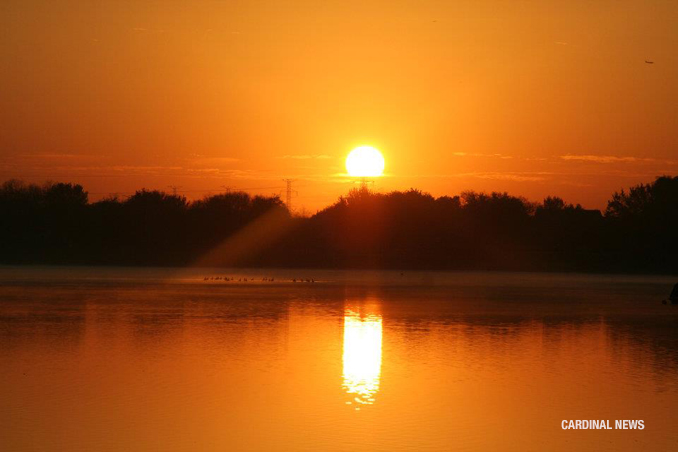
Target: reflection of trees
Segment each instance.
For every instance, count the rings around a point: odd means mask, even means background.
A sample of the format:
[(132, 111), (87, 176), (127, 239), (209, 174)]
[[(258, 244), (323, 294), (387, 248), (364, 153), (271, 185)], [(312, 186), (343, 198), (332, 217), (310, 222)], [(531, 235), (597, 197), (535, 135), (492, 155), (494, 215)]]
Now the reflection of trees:
[(234, 324), (246, 329), (247, 325), (259, 328), (268, 325), (276, 325), (286, 320), (293, 295), (279, 294), (273, 295), (260, 293), (250, 287), (220, 287), (191, 284), (159, 284), (120, 282), (113, 284), (106, 280), (85, 282), (76, 279), (74, 284), (56, 281), (43, 283), (32, 281), (7, 284), (0, 289), (0, 336), (5, 344), (38, 341), (45, 337), (52, 344), (77, 345), (81, 340), (88, 325), (107, 331), (114, 329), (116, 334), (131, 334), (136, 340), (153, 341), (179, 334), (187, 325), (198, 326), (204, 330), (213, 330), (217, 335)]
[(0, 288), (0, 342), (5, 347), (19, 346), (25, 343), (37, 343), (44, 342), (55, 351), (75, 347), (80, 343), (85, 332), (87, 298), (85, 294), (68, 288), (62, 288), (49, 285), (40, 285), (34, 286), (7, 284)]
[(497, 351), (502, 350), (514, 352), (524, 338), (529, 336), (538, 339), (545, 360), (556, 360), (560, 350), (579, 338), (590, 337), (611, 355), (629, 360), (635, 367), (652, 369), (658, 378), (678, 373), (678, 317), (674, 316), (672, 308), (660, 304), (662, 284), (640, 284), (632, 280), (622, 283), (618, 277), (608, 281), (602, 278), (555, 277), (545, 278), (540, 275), (483, 276), (484, 283), (471, 274), (466, 274), (467, 283), (455, 280), (455, 285), (449, 286), (438, 280), (438, 285), (386, 286), (379, 288), (353, 287), (347, 294), (354, 299), (370, 296), (381, 299), (380, 312), (390, 331), (397, 330), (412, 354), (424, 353), (431, 338), (454, 345), (460, 338), (467, 344), (481, 344)]
[[(383, 318), (386, 337), (396, 330), (412, 354), (421, 353), (432, 338), (453, 346), (460, 337), (467, 344), (485, 347), (489, 350), (514, 352), (528, 336), (538, 339), (545, 360), (556, 360), (560, 350), (577, 338), (588, 337), (600, 342), (613, 359), (652, 371), (657, 379), (672, 378), (678, 373), (678, 318), (673, 307), (660, 305), (662, 285), (601, 278), (579, 280), (575, 277), (511, 276), (500, 275), (480, 277), (464, 273), (452, 286), (443, 283), (414, 285), (320, 285), (268, 290), (263, 287), (190, 284), (169, 284), (91, 282), (74, 285), (67, 282), (6, 283), (0, 290), (0, 342), (8, 348), (37, 343), (48, 344), (56, 350), (77, 347), (89, 330), (115, 338), (127, 336), (140, 345), (180, 340), (192, 331), (219, 347), (274, 347), (284, 343), (291, 307), (307, 316), (341, 319), (346, 330), (347, 317), (354, 332), (378, 332), (380, 339)], [(367, 360), (366, 374), (374, 376), (373, 360)]]
[(644, 359), (647, 364), (652, 367), (659, 381), (665, 378), (674, 379), (678, 371), (678, 317), (670, 316), (640, 320), (636, 318), (610, 319), (606, 322), (607, 334), (614, 351), (619, 358), (632, 354), (637, 362)]

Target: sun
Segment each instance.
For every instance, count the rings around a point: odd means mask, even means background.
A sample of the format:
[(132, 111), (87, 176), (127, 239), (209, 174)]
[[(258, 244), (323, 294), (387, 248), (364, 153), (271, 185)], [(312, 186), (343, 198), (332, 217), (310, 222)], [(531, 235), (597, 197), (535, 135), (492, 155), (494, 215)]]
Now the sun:
[(375, 148), (371, 146), (359, 146), (352, 150), (346, 158), (346, 168), (349, 175), (353, 177), (378, 177), (383, 174), (385, 163), (383, 155)]

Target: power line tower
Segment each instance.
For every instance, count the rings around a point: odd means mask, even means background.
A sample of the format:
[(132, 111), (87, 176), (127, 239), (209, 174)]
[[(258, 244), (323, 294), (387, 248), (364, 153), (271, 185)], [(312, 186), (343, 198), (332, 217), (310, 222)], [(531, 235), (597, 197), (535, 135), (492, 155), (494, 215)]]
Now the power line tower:
[(358, 180), (353, 183), (358, 183), (360, 188), (360, 191), (369, 191), (371, 185), (373, 189), (375, 184), (375, 179), (370, 179), (366, 177), (362, 177)]
[(292, 199), (293, 193), (296, 194), (297, 192), (292, 189), (292, 183), (296, 181), (296, 179), (284, 179), (282, 180), (286, 182), (286, 204), (289, 211), (292, 212)]
[(373, 188), (374, 186), (375, 181), (373, 179), (369, 179), (365, 177), (361, 177), (360, 182), (360, 189), (364, 191), (368, 191), (369, 189), (369, 185), (371, 184)]
[(173, 193), (173, 196), (177, 196), (177, 190), (183, 187), (180, 186), (170, 185), (169, 184), (168, 188), (171, 188)]

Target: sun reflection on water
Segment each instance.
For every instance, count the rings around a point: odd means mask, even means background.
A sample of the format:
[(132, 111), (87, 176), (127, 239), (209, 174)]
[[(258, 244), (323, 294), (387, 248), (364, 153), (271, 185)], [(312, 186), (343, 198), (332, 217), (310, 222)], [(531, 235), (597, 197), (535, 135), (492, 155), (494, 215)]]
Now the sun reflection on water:
[(370, 405), (374, 403), (374, 396), (379, 390), (381, 372), (382, 352), (382, 316), (373, 314), (362, 316), (357, 312), (346, 308), (344, 319), (343, 366), (343, 386), (346, 392), (353, 397), (353, 402), (346, 402), (350, 404), (356, 403), (358, 410), (360, 405)]

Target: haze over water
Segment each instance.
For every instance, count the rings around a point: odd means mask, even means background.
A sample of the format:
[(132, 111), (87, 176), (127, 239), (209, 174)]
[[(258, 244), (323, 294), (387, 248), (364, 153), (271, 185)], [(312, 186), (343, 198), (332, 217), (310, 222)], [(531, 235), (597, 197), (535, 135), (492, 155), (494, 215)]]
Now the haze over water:
[[(673, 278), (547, 274), (348, 272), (317, 271), (169, 269), (5, 268), (0, 269), (0, 439), (1, 450), (121, 451), (282, 450), (672, 450), (678, 446), (675, 416), (678, 399), (678, 308), (661, 304), (674, 282)], [(563, 419), (644, 419), (645, 430), (561, 430)], [(248, 277), (248, 282), (203, 281), (204, 276)], [(291, 283), (289, 278), (314, 278), (317, 283)], [(274, 275), (276, 282), (260, 281)]]

